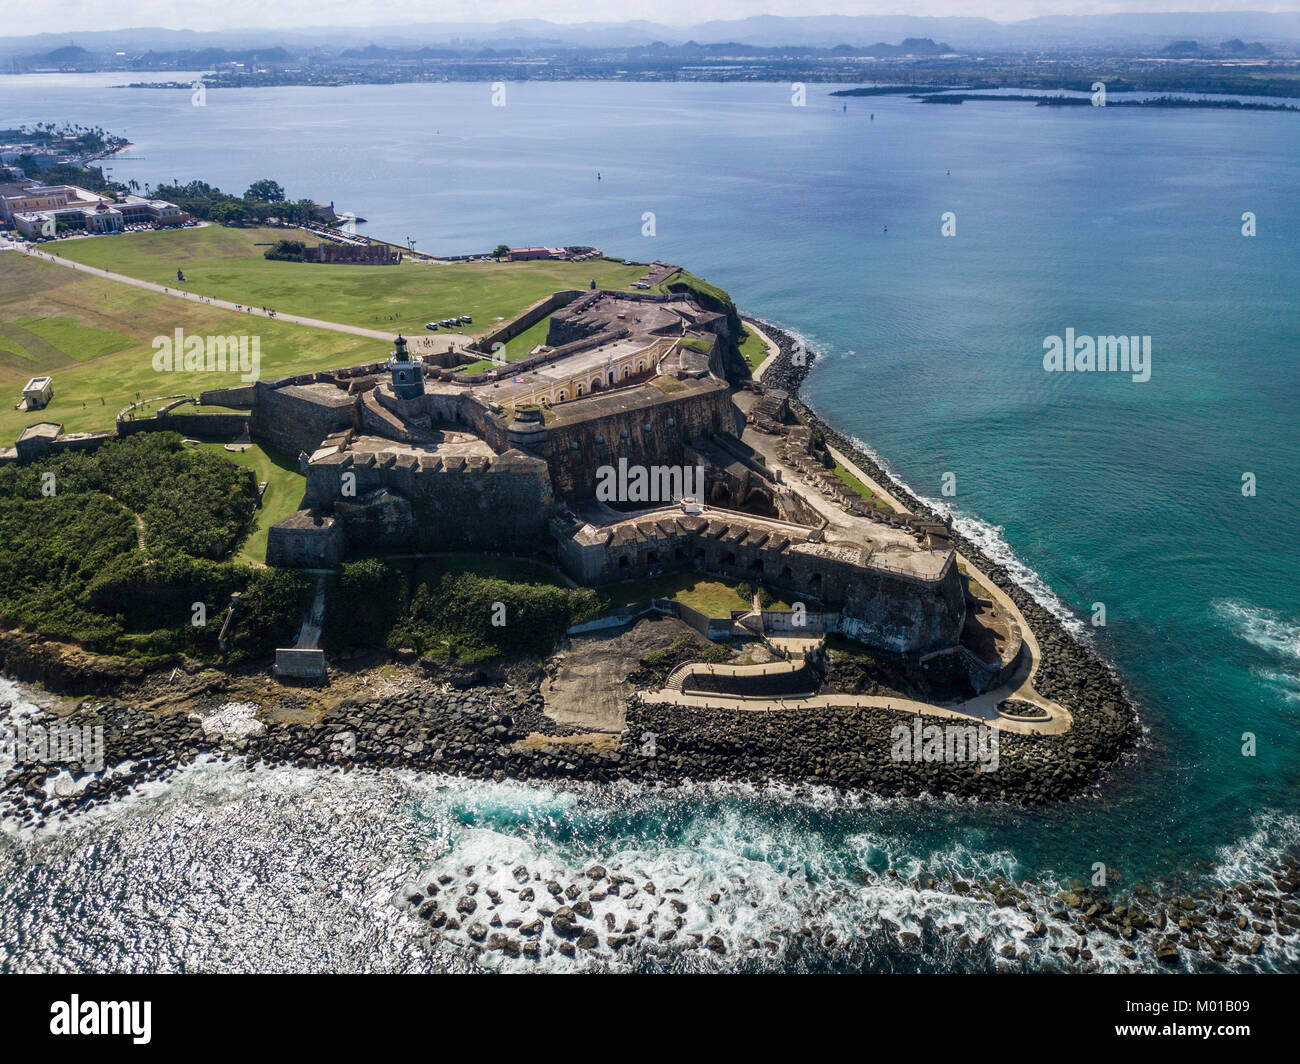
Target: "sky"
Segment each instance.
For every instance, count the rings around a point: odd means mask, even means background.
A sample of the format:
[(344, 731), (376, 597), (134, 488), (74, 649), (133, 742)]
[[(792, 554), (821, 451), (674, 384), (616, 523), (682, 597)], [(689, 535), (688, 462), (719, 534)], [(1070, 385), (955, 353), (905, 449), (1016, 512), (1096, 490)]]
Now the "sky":
[(16, 36), (39, 33), (150, 27), (194, 30), (409, 24), (427, 22), (487, 22), (529, 17), (563, 23), (643, 20), (672, 25), (689, 25), (709, 20), (736, 19), (762, 14), (793, 16), (828, 14), (867, 15), (979, 16), (1004, 22), (1052, 14), (1089, 14), (1127, 12), (1240, 11), (1296, 11), (1300, 0), (276, 0), (272, 5), (263, 0), (129, 0), (64, 0), (58, 3), (0, 0), (0, 33)]

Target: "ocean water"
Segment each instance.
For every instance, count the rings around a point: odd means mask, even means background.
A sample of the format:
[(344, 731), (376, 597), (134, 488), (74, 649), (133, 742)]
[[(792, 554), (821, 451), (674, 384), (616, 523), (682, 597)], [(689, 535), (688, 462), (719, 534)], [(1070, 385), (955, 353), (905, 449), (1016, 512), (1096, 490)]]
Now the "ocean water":
[[(488, 84), (208, 91), (206, 107), (191, 107), (189, 91), (109, 89), (121, 77), (0, 78), (2, 124), (67, 119), (126, 134), (136, 147), (111, 163), (117, 180), (202, 179), (236, 192), (261, 176), (369, 218), (368, 231), (451, 254), (517, 243), (594, 243), (613, 253), (680, 262), (729, 290), (741, 306), (802, 336), (822, 355), (804, 390), (821, 415), (873, 452), (920, 495), (937, 503), (1112, 661), (1139, 702), (1148, 737), (1140, 756), (1077, 803), (1035, 811), (941, 803), (860, 803), (827, 794), (705, 788), (671, 796), (626, 788), (561, 790), (382, 774), (348, 776), (206, 765), (39, 836), (0, 835), (0, 870), (20, 887), (0, 902), (3, 967), (418, 968), (456, 964), (415, 941), (399, 899), (403, 886), (445, 865), (525, 859), (575, 871), (591, 861), (640, 863), (707, 899), (712, 882), (745, 880), (745, 907), (709, 915), (721, 928), (782, 927), (812, 909), (863, 951), (804, 950), (807, 967), (916, 965), (878, 938), (881, 917), (920, 928), (969, 924), (991, 940), (1014, 933), (976, 903), (925, 895), (879, 873), (1010, 874), (1050, 886), (1088, 878), (1096, 861), (1134, 880), (1194, 883), (1250, 875), (1296, 843), (1300, 816), (1300, 588), (1293, 490), (1299, 469), (1300, 115), (1042, 108), (1026, 104), (927, 106), (902, 98), (835, 101), (814, 85), (801, 109), (784, 85), (509, 84), (504, 107), (493, 107)], [(1045, 336), (1149, 335), (1151, 380), (1115, 373), (1047, 374), (1041, 366)], [(921, 968), (960, 967), (948, 933), (923, 938)], [(1295, 966), (1284, 947), (1268, 948), (1264, 967)], [(956, 214), (956, 236), (940, 236), (943, 212)], [(1240, 234), (1245, 211), (1256, 215), (1257, 236)]]

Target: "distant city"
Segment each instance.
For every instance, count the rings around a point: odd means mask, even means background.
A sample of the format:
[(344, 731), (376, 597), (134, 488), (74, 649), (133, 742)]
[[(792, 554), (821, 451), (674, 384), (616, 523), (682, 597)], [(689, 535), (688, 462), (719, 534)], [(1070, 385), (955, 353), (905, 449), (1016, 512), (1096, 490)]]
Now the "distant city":
[[(368, 84), (471, 80), (771, 81), (846, 82), (973, 89), (1024, 88), (1086, 91), (1097, 77), (1106, 77), (1110, 91), (1203, 92), (1290, 97), (1300, 95), (1300, 15), (1255, 13), (1036, 19), (1003, 25), (984, 19), (869, 17), (847, 18), (773, 18), (712, 23), (683, 29), (644, 23), (566, 26), (542, 22), (366, 28), (351, 30), (275, 30), (178, 34), (159, 29), (0, 38), (0, 72), (181, 72), (201, 74), (208, 87)], [(139, 87), (180, 87), (154, 79)]]

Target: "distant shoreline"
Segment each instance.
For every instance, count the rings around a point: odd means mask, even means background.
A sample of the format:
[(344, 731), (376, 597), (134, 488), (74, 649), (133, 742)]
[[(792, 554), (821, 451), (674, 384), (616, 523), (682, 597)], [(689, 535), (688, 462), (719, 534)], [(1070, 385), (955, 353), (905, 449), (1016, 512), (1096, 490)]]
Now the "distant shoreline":
[[(510, 69), (485, 74), (466, 70), (390, 77), (338, 71), (314, 76), (201, 74), (198, 79), (209, 89), (293, 87), (334, 88), (362, 85), (477, 83), (487, 79), (570, 84), (588, 82), (650, 84), (740, 84), (790, 85), (793, 78), (811, 87), (843, 85), (851, 79), (775, 69), (752, 71), (745, 78), (714, 70), (696, 77), (695, 72), (678, 71), (669, 77), (651, 77), (628, 72), (614, 77), (563, 72), (551, 77), (529, 77), (525, 71)], [(1252, 103), (1230, 99), (1234, 97), (1300, 98), (1300, 85), (1285, 81), (1256, 85), (1157, 84), (1146, 89), (1124, 78), (1108, 85), (1108, 105), (1273, 110), (1299, 110), (1300, 106), (1277, 103)], [(947, 103), (950, 98), (1036, 102), (1044, 99), (1067, 104), (1077, 98), (1087, 104), (1088, 96), (1060, 97), (1047, 95), (1062, 92), (1088, 92), (1071, 80), (1070, 84), (978, 83), (939, 84), (915, 82), (834, 89), (828, 95), (836, 98), (909, 96), (930, 99), (943, 95)], [(119, 82), (110, 88), (192, 91), (193, 80)], [(1157, 99), (1170, 102), (1115, 100), (1115, 96), (1159, 92)], [(1023, 95), (997, 95), (995, 90), (1023, 90)], [(1191, 94), (1224, 97), (1216, 100), (1194, 99)]]

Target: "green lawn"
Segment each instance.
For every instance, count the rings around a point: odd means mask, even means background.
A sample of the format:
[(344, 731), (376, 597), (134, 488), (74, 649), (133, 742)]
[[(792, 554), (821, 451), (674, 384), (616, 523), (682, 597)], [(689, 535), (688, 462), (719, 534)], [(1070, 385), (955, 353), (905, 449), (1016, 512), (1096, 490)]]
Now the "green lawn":
[(756, 370), (767, 357), (767, 347), (758, 334), (749, 329), (744, 329), (744, 337), (740, 346), (740, 352), (749, 366), (751, 371)]
[[(535, 346), (546, 343), (550, 322), (550, 314), (504, 344), (504, 349), (499, 353), (508, 362), (515, 362), (527, 357)], [(459, 372), (472, 373), (483, 372), (498, 364), (489, 359), (482, 359), (478, 361), (458, 368)]]
[(867, 500), (874, 498), (874, 493), (867, 486), (840, 463), (836, 461), (833, 472), (844, 484), (863, 498)]
[(45, 317), (27, 315), (15, 320), (15, 325), (37, 336), (74, 361), (85, 361), (116, 352), (134, 345), (134, 340), (120, 333), (86, 325), (74, 318), (65, 316)]
[[(116, 412), (139, 395), (147, 397), (188, 393), (241, 384), (239, 373), (158, 373), (153, 368), (153, 338), (172, 335), (176, 327), (191, 335), (251, 335), (259, 337), (262, 377), (349, 365), (386, 356), (386, 345), (371, 339), (245, 316), (75, 272), (65, 267), (5, 252), (0, 258), (0, 445), (9, 446), (24, 426), (43, 420), (61, 422), (69, 432), (111, 428)], [(46, 409), (26, 414), (13, 409), (27, 378), (44, 372), (53, 374), (55, 397)], [(29, 356), (6, 358), (3, 352), (17, 352), (18, 336)], [(128, 345), (113, 350), (119, 339), (126, 341)]]
[(678, 601), (711, 617), (720, 618), (729, 617), (731, 610), (746, 610), (752, 607), (751, 599), (737, 590), (736, 582), (725, 582), (716, 578), (693, 573), (672, 573), (598, 589), (614, 608), (652, 598), (660, 598)]
[(202, 442), (200, 446), (255, 472), (259, 483), (266, 482), (267, 486), (259, 509), (254, 513), (250, 532), (235, 560), (259, 564), (265, 564), (268, 535), (270, 527), (297, 510), (305, 491), (306, 477), (299, 472), (299, 464), (296, 457), (272, 448), (256, 445), (242, 452), (227, 452), (222, 442)]
[[(107, 235), (62, 242), (50, 250), (69, 259), (111, 271), (234, 302), (368, 328), (402, 330), (412, 335), (423, 334), (425, 322), (469, 313), (475, 320), (465, 331), (482, 334), (558, 289), (587, 289), (593, 278), (600, 287), (625, 290), (645, 269), (603, 259), (577, 263), (553, 261), (432, 264), (411, 260), (396, 266), (321, 265), (266, 260), (259, 244), (303, 234), (268, 228), (235, 229), (212, 225), (198, 228)], [(182, 269), (187, 281), (177, 285), (176, 269)]]

